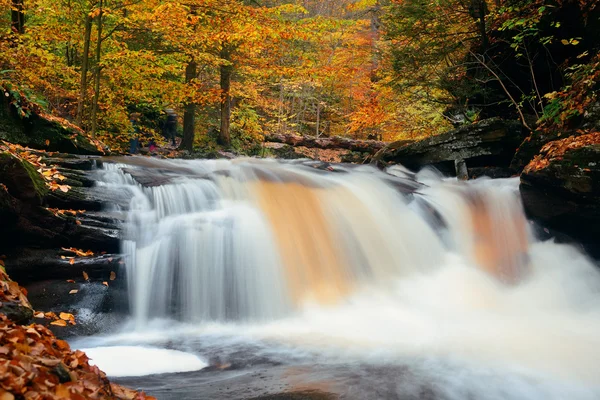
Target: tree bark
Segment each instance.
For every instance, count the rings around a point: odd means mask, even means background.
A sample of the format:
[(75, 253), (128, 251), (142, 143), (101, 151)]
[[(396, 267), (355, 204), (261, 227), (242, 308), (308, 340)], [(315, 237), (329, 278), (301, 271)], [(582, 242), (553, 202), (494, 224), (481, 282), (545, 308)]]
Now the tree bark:
[(220, 78), (221, 100), (221, 120), (219, 138), (219, 144), (228, 148), (231, 144), (230, 129), (231, 103), (231, 96), (230, 92), (231, 84), (231, 78), (233, 71), (233, 66), (230, 59), (231, 57), (230, 51), (225, 47), (220, 53), (220, 58), (228, 63), (220, 65)]
[(103, 23), (102, 25), (103, 9), (102, 11), (103, 4), (103, 0), (99, 0), (99, 14), (97, 18), (97, 39), (95, 55), (96, 67), (95, 73), (94, 96), (92, 108), (92, 127), (91, 131), (92, 137), (96, 137), (97, 129), (97, 119), (98, 107), (100, 92), (100, 88), (101, 68), (100, 64), (101, 58), (102, 36), (102, 31)]
[[(193, 149), (193, 143), (195, 136), (195, 121), (196, 105), (192, 99), (185, 105), (183, 121), (183, 139), (180, 148), (191, 152)], [(191, 81), (197, 77), (197, 64), (193, 59), (186, 65), (185, 78), (186, 84), (190, 84)]]
[(83, 114), (87, 90), (87, 77), (89, 66), (89, 51), (91, 38), (92, 19), (88, 12), (85, 21), (84, 44), (84, 48), (82, 56), (82, 61), (80, 83), (80, 91), (78, 101), (76, 120), (76, 124), (80, 127), (82, 127), (83, 118)]
[(11, 5), (11, 27), (14, 33), (23, 34), (25, 31), (25, 27), (24, 4), (24, 0), (12, 0)]
[(265, 137), (265, 142), (283, 143), (293, 146), (302, 146), (310, 148), (329, 149), (341, 149), (369, 153), (374, 154), (385, 147), (387, 143), (379, 141), (367, 140), (355, 140), (336, 136), (332, 137), (320, 138), (309, 136), (290, 135), (278, 134), (267, 134)]

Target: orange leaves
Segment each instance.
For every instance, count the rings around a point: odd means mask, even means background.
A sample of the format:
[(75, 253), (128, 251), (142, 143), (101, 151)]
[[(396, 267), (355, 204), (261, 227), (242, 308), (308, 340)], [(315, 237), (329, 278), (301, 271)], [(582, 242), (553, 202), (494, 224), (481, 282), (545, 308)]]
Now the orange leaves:
[(0, 145), (0, 151), (5, 151), (9, 153), (13, 156), (34, 166), (43, 179), (49, 189), (53, 191), (60, 190), (67, 193), (71, 186), (64, 184), (60, 184), (56, 181), (62, 182), (67, 178), (60, 174), (56, 166), (48, 166), (42, 162), (43, 158), (39, 153), (32, 149), (18, 145), (5, 142)]
[[(57, 339), (50, 330), (39, 324), (24, 327), (11, 323), (4, 315), (0, 315), (0, 370), (2, 370), (2, 390), (0, 394), (0, 400), (10, 400), (15, 398), (5, 395), (12, 393), (26, 394), (27, 398), (58, 400), (67, 398), (74, 399), (125, 399), (154, 400), (154, 398), (110, 384), (105, 375), (97, 367), (89, 365), (89, 358), (82, 351), (72, 351), (67, 342)], [(53, 326), (65, 327), (73, 320), (71, 314), (61, 313), (59, 318), (52, 322)]]
[(70, 247), (72, 248), (60, 248), (65, 251), (74, 253), (78, 256), (82, 257), (86, 257), (93, 256), (94, 254), (91, 250), (85, 251)]
[[(550, 142), (545, 145), (541, 150), (540, 155), (535, 156), (533, 160), (527, 165), (523, 172), (527, 173), (537, 171), (547, 167), (554, 160), (560, 160), (564, 156), (566, 152), (578, 149), (587, 146), (600, 144), (600, 132), (592, 132), (578, 136), (571, 136), (567, 138)], [(582, 172), (590, 172), (588, 168), (583, 168)]]

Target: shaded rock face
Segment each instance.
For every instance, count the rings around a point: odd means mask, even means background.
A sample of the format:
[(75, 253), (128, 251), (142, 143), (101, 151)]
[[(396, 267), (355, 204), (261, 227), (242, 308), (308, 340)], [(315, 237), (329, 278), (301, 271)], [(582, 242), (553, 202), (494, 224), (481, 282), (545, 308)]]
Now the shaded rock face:
[(517, 147), (522, 141), (525, 136), (525, 132), (521, 124), (516, 121), (506, 121), (496, 118), (483, 121), (422, 140), (415, 142), (407, 142), (392, 143), (375, 155), (374, 160), (378, 162), (389, 163), (399, 163), (411, 169), (419, 169), (428, 165), (435, 166), (443, 172), (453, 172), (455, 168), (455, 161), (465, 160), (469, 168), (476, 167), (499, 167), (508, 168)]
[[(593, 256), (600, 256), (600, 247), (598, 241), (600, 234), (600, 134), (592, 134), (550, 143), (542, 150), (542, 154), (528, 165), (521, 176), (520, 189), (525, 209), (529, 217), (550, 228), (565, 233), (580, 242)], [(576, 141), (582, 141), (583, 145), (578, 145)]]
[[(47, 117), (32, 110), (29, 116), (24, 118), (20, 118), (14, 106), (10, 104), (11, 96), (2, 95), (0, 103), (0, 140), (5, 140), (12, 143), (30, 147), (36, 149), (42, 149), (67, 153), (87, 155), (101, 155), (105, 153), (99, 150), (90, 140), (83, 135), (77, 129), (62, 125), (58, 122)], [(8, 93), (0, 89), (0, 94)]]
[(542, 149), (545, 145), (551, 142), (573, 136), (580, 136), (592, 131), (596, 131), (600, 130), (600, 103), (594, 103), (587, 109), (582, 117), (578, 122), (574, 128), (566, 129), (561, 129), (555, 128), (549, 129), (541, 128), (531, 133), (520, 145), (517, 150), (511, 163), (511, 168), (518, 171), (522, 171), (527, 165)]
[[(93, 313), (94, 317), (70, 327), (51, 326), (59, 336), (64, 337), (79, 333), (92, 333), (108, 329), (115, 324), (102, 318), (113, 312), (127, 312), (128, 308), (125, 286), (124, 264), (120, 256), (120, 227), (124, 213), (117, 211), (106, 211), (106, 205), (127, 207), (129, 192), (112, 193), (103, 188), (93, 187), (96, 161), (92, 159), (67, 156), (43, 160), (49, 164), (57, 165), (71, 189), (65, 193), (59, 190), (49, 191), (40, 176), (32, 165), (7, 153), (0, 153), (0, 255), (6, 255), (6, 268), (11, 277), (27, 288), (33, 308), (37, 310), (59, 312), (65, 311), (78, 315), (83, 309), (88, 314)], [(32, 311), (23, 309), (4, 301), (0, 306), (0, 313), (5, 313), (14, 321), (31, 319)], [(77, 256), (68, 248), (90, 250), (90, 256)]]

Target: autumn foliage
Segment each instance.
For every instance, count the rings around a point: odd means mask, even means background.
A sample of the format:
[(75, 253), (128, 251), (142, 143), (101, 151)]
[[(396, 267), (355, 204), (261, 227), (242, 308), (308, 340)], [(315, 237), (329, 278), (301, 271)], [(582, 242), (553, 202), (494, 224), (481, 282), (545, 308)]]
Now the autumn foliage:
[(19, 326), (0, 314), (0, 396), (3, 400), (18, 399), (133, 399), (140, 400), (153, 398), (140, 393), (126, 390), (109, 382), (105, 374), (95, 366), (91, 366), (85, 353), (78, 350), (72, 351), (68, 343), (55, 337), (50, 330), (41, 325)]

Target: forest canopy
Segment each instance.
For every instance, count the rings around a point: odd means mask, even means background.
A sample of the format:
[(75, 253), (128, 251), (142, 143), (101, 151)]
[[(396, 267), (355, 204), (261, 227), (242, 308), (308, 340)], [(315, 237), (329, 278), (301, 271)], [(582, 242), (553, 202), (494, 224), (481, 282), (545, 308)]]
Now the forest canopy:
[[(576, 104), (594, 101), (597, 85), (600, 8), (594, 0), (369, 0), (284, 1), (270, 0), (0, 0), (5, 11), (0, 16), (0, 83), (15, 101), (24, 97), (55, 116), (65, 118), (114, 148), (125, 148), (132, 128), (132, 115), (139, 115), (139, 123), (146, 134), (160, 137), (166, 109), (176, 110), (182, 149), (231, 147), (244, 154), (256, 154), (265, 134), (285, 133), (387, 140), (412, 139), (433, 135), (454, 126), (493, 116), (518, 119), (531, 130), (541, 122), (565, 123), (581, 114)], [(584, 92), (569, 93), (575, 82), (590, 81)]]

